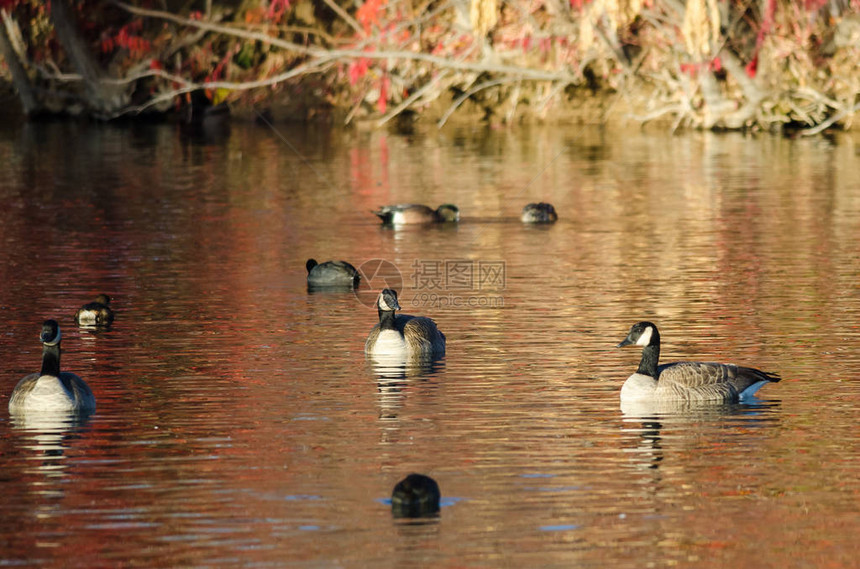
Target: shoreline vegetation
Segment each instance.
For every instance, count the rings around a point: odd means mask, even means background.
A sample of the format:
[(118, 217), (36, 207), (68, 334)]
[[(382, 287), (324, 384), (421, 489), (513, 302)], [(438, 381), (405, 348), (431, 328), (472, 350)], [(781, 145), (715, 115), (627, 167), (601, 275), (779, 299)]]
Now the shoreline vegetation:
[(32, 119), (47, 116), (87, 117), (102, 121), (160, 119), (194, 122), (231, 115), (270, 121), (319, 121), (374, 128), (469, 121), (500, 125), (524, 122), (660, 124), (669, 129), (746, 130), (811, 135), (834, 129), (850, 129), (860, 106), (860, 0), (204, 0), (118, 1), (72, 0), (0, 0), (0, 76), (14, 91), (22, 115)]

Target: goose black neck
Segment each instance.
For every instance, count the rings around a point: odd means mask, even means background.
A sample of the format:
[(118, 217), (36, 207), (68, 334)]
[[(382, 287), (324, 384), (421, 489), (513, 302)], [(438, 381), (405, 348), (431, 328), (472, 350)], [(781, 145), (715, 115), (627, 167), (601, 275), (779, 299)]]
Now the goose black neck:
[(637, 373), (649, 376), (650, 377), (657, 378), (657, 370), (660, 352), (660, 347), (659, 343), (653, 343), (643, 348), (642, 355)]
[(60, 373), (60, 354), (61, 352), (59, 344), (55, 345), (43, 345), (43, 353), (42, 360), (41, 375), (48, 375), (58, 377)]
[(396, 329), (395, 324), (395, 311), (385, 311), (381, 309), (378, 309), (379, 319), (379, 326), (381, 330), (391, 330)]

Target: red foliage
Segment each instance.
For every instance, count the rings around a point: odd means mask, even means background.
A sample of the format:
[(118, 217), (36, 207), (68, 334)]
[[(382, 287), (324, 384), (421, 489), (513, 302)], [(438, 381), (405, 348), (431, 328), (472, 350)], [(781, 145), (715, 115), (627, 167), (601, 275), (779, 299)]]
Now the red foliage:
[(379, 98), (377, 105), (378, 111), (382, 114), (386, 113), (388, 95), (390, 87), (390, 79), (386, 74), (380, 81), (379, 89), (380, 93)]
[(552, 38), (548, 37), (546, 38), (542, 38), (539, 42), (539, 48), (541, 52), (545, 55), (549, 53), (552, 47)]
[(696, 77), (699, 71), (699, 63), (683, 63), (679, 66), (681, 72), (692, 77)]
[(352, 61), (349, 65), (348, 70), (349, 79), (351, 85), (355, 85), (367, 72), (369, 68), (369, 60), (365, 58), (359, 58)]
[(266, 15), (268, 19), (274, 22), (280, 22), (290, 7), (290, 0), (271, 0), (268, 11), (267, 11)]
[(142, 23), (140, 20), (135, 20), (120, 28), (114, 36), (103, 34), (101, 42), (101, 49), (105, 54), (119, 48), (123, 48), (129, 51), (132, 57), (139, 58), (147, 54), (151, 49), (151, 42), (136, 33), (142, 29)]
[(387, 4), (387, 0), (368, 0), (356, 11), (356, 18), (362, 25), (367, 33), (372, 25), (378, 24), (381, 10)]
[(829, 0), (804, 0), (804, 8), (808, 11), (817, 11), (823, 8), (827, 5)]
[(757, 72), (758, 59), (760, 50), (766, 36), (769, 32), (774, 22), (776, 7), (776, 0), (767, 0), (761, 24), (756, 37), (756, 44), (752, 60), (748, 63), (745, 69), (749, 77), (754, 78)]
[(756, 54), (750, 62), (745, 66), (745, 70), (747, 74), (750, 78), (754, 78), (757, 72), (758, 58), (758, 54)]
[(233, 56), (233, 52), (231, 52), (226, 55), (221, 60), (215, 67), (212, 71), (206, 78), (205, 82), (211, 82), (218, 81), (224, 77), (226, 67), (230, 62)]

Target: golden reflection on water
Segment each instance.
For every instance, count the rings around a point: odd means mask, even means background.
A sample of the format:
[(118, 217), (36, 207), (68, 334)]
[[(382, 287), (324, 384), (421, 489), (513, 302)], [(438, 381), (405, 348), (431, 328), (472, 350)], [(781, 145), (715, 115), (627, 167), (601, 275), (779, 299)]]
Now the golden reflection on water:
[[(67, 325), (62, 365), (86, 378), (99, 400), (98, 412), (77, 439), (50, 430), (36, 439), (10, 422), (0, 422), (0, 466), (11, 488), (0, 511), (3, 536), (21, 539), (2, 552), (0, 563), (60, 564), (64, 548), (81, 545), (92, 559), (135, 559), (142, 566), (403, 566), (534, 566), (757, 565), (764, 549), (774, 566), (821, 560), (850, 564), (857, 529), (858, 449), (855, 436), (858, 353), (860, 194), (854, 139), (810, 140), (553, 129), (433, 132), (413, 136), (284, 129), (300, 157), (264, 129), (238, 127), (220, 141), (192, 140), (166, 127), (136, 129), (29, 125), (0, 139), (0, 199), (11, 205), (0, 213), (0, 302), (6, 333), (0, 337), (6, 389), (39, 364), (39, 348), (30, 336), (32, 322), (51, 316), (68, 319), (95, 291), (111, 293), (118, 315), (112, 330), (96, 334)], [(781, 372), (784, 381), (764, 388), (756, 405), (682, 409), (621, 410), (617, 390), (638, 364), (638, 354), (613, 349), (633, 323), (646, 318), (658, 322), (663, 336), (663, 360), (731, 361)], [(448, 340), (445, 360), (430, 366), (366, 361), (363, 342), (376, 321), (375, 291), (396, 282), (405, 312), (434, 318)], [(384, 501), (395, 482), (412, 471), (431, 475), (442, 487), (443, 506), (436, 524), (396, 524)], [(381, 204), (456, 202), (463, 221), (454, 227), (384, 228), (370, 212)], [(368, 276), (360, 291), (307, 291), (305, 260), (347, 259)], [(524, 203), (551, 201), (561, 217), (552, 227), (525, 227), (516, 220)], [(54, 526), (17, 521), (47, 510)], [(53, 543), (33, 557), (30, 544)], [(54, 494), (32, 493), (46, 483)]]

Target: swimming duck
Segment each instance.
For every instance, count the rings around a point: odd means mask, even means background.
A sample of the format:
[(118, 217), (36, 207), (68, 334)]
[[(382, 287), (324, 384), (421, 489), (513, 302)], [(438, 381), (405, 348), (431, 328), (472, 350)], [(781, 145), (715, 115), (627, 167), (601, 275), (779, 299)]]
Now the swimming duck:
[(383, 224), (392, 225), (414, 224), (444, 222), (459, 222), (459, 208), (452, 204), (442, 204), (435, 210), (425, 205), (415, 204), (398, 204), (394, 205), (383, 206), (373, 213), (381, 219)]
[(358, 286), (360, 281), (360, 275), (356, 268), (349, 263), (344, 261), (327, 261), (319, 264), (315, 259), (309, 259), (306, 263), (306, 268), (308, 272), (307, 280), (307, 284), (312, 287), (347, 287), (354, 288)]
[(78, 376), (73, 373), (60, 371), (61, 333), (58, 323), (54, 320), (46, 320), (43, 324), (40, 338), (43, 344), (42, 366), (40, 372), (31, 374), (19, 381), (12, 393), (9, 403), (9, 413), (72, 411), (81, 414), (94, 413), (96, 406), (94, 395), (88, 385)]
[(435, 480), (425, 475), (412, 473), (397, 483), (393, 490), (391, 501), (393, 515), (398, 518), (409, 518), (428, 517), (437, 515), (440, 509), (440, 503), (441, 495), (439, 487)]
[(111, 299), (107, 294), (99, 294), (94, 301), (83, 305), (75, 314), (75, 323), (82, 326), (108, 326), (114, 321), (114, 314), (112, 310), (109, 306)]
[(378, 297), (376, 304), (378, 311), (379, 321), (370, 332), (365, 345), (365, 352), (370, 355), (381, 356), (394, 355), (398, 356), (430, 358), (445, 355), (446, 337), (439, 331), (433, 319), (402, 314), (395, 316), (395, 311), (401, 309), (395, 289), (383, 289)]
[(677, 362), (658, 365), (660, 350), (660, 337), (657, 326), (650, 322), (644, 321), (633, 324), (628, 335), (617, 347), (635, 345), (643, 347), (642, 356), (638, 369), (623, 384), (620, 396), (622, 401), (672, 401), (734, 403), (750, 397), (766, 383), (781, 381), (779, 375), (748, 367), (743, 367), (732, 364), (705, 362)]
[(554, 207), (548, 203), (541, 202), (539, 203), (530, 203), (525, 206), (522, 211), (521, 218), (522, 222), (527, 223), (552, 223), (558, 220), (558, 216)]

